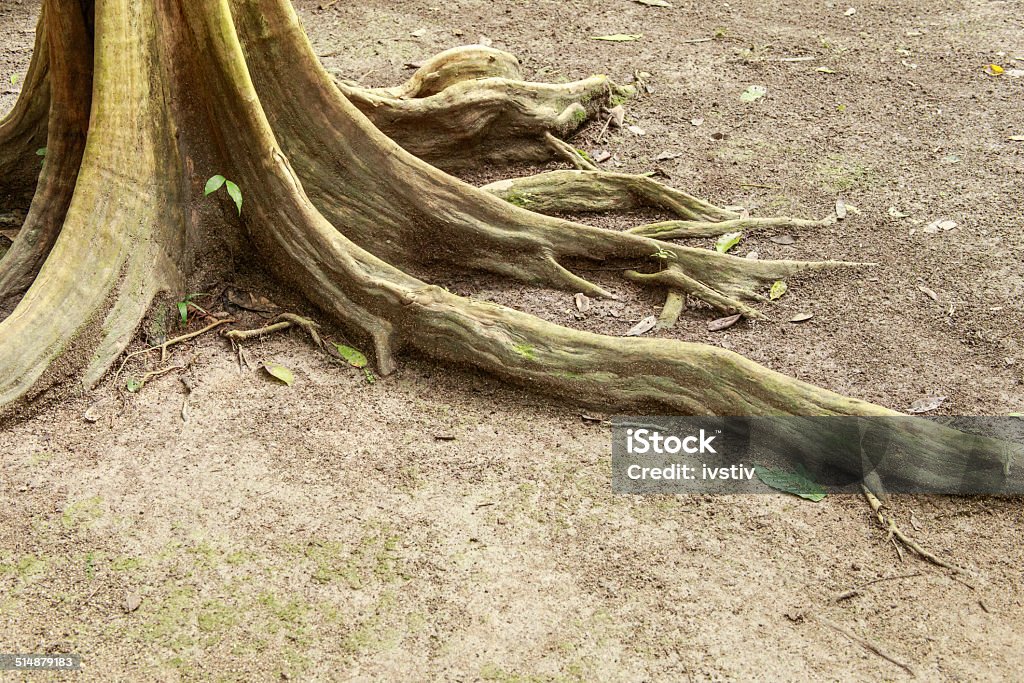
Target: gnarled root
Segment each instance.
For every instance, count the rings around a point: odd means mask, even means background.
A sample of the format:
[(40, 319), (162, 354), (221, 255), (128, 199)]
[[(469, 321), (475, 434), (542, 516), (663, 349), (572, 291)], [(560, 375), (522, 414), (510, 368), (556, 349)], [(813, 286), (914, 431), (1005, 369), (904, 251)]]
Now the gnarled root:
[(490, 183), (480, 188), (518, 206), (543, 214), (629, 211), (641, 208), (663, 209), (683, 219), (654, 223), (631, 228), (629, 233), (664, 240), (683, 238), (713, 237), (728, 233), (772, 229), (802, 229), (820, 227), (834, 223), (834, 215), (819, 221), (784, 217), (774, 218), (745, 218), (733, 211), (715, 206), (689, 194), (661, 183), (649, 176), (589, 170), (562, 170)]
[(21, 208), (27, 204), (35, 187), (40, 167), (40, 160), (37, 151), (47, 145), (48, 116), (50, 107), (49, 90), (50, 51), (48, 47), (45, 7), (38, 22), (32, 59), (18, 98), (12, 110), (0, 122), (0, 208)]
[[(611, 293), (569, 271), (563, 264), (572, 258), (625, 265), (631, 269), (661, 265), (666, 257), (700, 286), (691, 287), (694, 294), (714, 305), (749, 311), (734, 300), (738, 297), (754, 298), (754, 290), (766, 279), (827, 266), (821, 263), (757, 262), (653, 240), (640, 235), (605, 230), (530, 211), (463, 183), (405, 152), (373, 127), (337, 90), (314, 56), (294, 15), (282, 2), (235, 3), (235, 18), (255, 86), (278, 141), (315, 207), (357, 245), (398, 267), (411, 268), (440, 263), (459, 268), (485, 270), (532, 284), (607, 297)], [(584, 185), (594, 187), (595, 208), (608, 206), (612, 198), (630, 197), (633, 202), (655, 202), (679, 214), (703, 221), (736, 219), (737, 215), (641, 176), (569, 171), (550, 175), (568, 191), (557, 193), (563, 197)], [(264, 17), (272, 17), (274, 51), (265, 50)]]
[(338, 89), (385, 134), (414, 155), (434, 165), (450, 170), (490, 164), (543, 161), (552, 157), (552, 151), (546, 136), (569, 137), (606, 106), (633, 96), (632, 87), (617, 86), (604, 75), (564, 84), (533, 83), (523, 80), (518, 61), (513, 55), (493, 48), (475, 45), (449, 50), (431, 59), (418, 70), (408, 82), (395, 88), (364, 88), (350, 82), (337, 82)]
[[(257, 249), (280, 265), (280, 271), (317, 304), (356, 325), (373, 340), (382, 374), (388, 371), (394, 349), (410, 345), (428, 354), (467, 363), (528, 384), (568, 390), (585, 401), (628, 407), (655, 407), (688, 413), (890, 414), (889, 410), (854, 399), (846, 398), (775, 373), (730, 352), (709, 346), (662, 340), (607, 337), (564, 328), (502, 306), (464, 299), (418, 280), (365, 251), (333, 228), (305, 196), (300, 178), (277, 147), (273, 129), (247, 79), (238, 77), (245, 64), (238, 46), (219, 37), (231, 17), (188, 12), (203, 53), (210, 55), (204, 77), (216, 83), (216, 109), (230, 126), (253, 143), (247, 149), (229, 148), (230, 159), (253, 196), (248, 225)], [(236, 18), (241, 23), (247, 10), (263, 15), (276, 12), (285, 21), (296, 21), (287, 4), (276, 0), (246, 3), (235, 0)], [(626, 236), (644, 251), (652, 244), (645, 238)]]

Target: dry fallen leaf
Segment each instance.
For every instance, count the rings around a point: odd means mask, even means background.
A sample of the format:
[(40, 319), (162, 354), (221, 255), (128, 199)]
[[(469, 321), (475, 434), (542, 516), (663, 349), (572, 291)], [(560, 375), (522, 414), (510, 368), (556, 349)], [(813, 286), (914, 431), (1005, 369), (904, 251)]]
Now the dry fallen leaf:
[(939, 301), (939, 296), (935, 291), (924, 285), (919, 284), (918, 289), (923, 293), (930, 298), (935, 301)]
[(815, 316), (811, 313), (798, 313), (789, 319), (789, 322), (794, 323), (800, 323), (809, 320)]
[(597, 163), (602, 163), (608, 160), (612, 157), (611, 153), (606, 151), (602, 151), (594, 154), (594, 161)]
[(690, 121), (693, 126), (697, 127), (701, 126), (704, 122), (704, 118), (695, 118)]
[(627, 336), (640, 336), (653, 329), (657, 322), (657, 318), (654, 316), (649, 316), (643, 319), (627, 332)]
[(856, 9), (853, 7), (848, 7), (848, 8), (844, 13), (844, 15), (848, 17), (852, 16), (856, 13)]
[(729, 316), (710, 321), (707, 326), (708, 330), (713, 332), (722, 331), (731, 327), (741, 319), (742, 313)]
[(744, 257), (747, 259), (754, 260), (758, 260), (759, 258), (759, 252), (755, 250), (750, 252)]
[(846, 218), (847, 214), (847, 206), (841, 198), (836, 200), (835, 208), (837, 219), (842, 220)]
[(622, 105), (618, 105), (609, 110), (609, 113), (611, 117), (610, 124), (617, 128), (621, 128), (624, 123), (625, 110)]
[(641, 136), (646, 135), (646, 131), (640, 127), (633, 125), (627, 126), (627, 130), (628, 130), (636, 135)]
[(941, 219), (931, 222), (922, 229), (923, 233), (934, 234), (940, 231), (947, 231), (956, 228), (958, 224), (954, 221), (950, 220), (944, 220)]
[(574, 302), (577, 309), (580, 313), (586, 313), (591, 307), (591, 301), (584, 293), (577, 293), (574, 297)]
[(993, 63), (988, 65), (984, 69), (985, 73), (991, 76), (998, 76), (1004, 74), (1004, 69), (999, 65)]
[(773, 236), (769, 238), (771, 242), (781, 245), (791, 245), (795, 244), (796, 240), (792, 235), (785, 234), (781, 235)]
[(655, 157), (655, 161), (662, 161), (671, 160), (679, 157), (682, 155), (679, 153), (666, 151), (661, 153)]
[(913, 402), (907, 411), (912, 414), (919, 414), (931, 411), (940, 407), (946, 399), (945, 395), (940, 397), (931, 397), (923, 398)]

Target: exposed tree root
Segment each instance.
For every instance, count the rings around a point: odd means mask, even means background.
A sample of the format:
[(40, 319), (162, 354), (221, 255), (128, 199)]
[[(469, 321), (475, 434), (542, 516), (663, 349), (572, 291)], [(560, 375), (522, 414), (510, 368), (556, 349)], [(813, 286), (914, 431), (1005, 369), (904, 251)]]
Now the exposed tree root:
[(324, 343), (319, 333), (319, 327), (315, 321), (295, 314), (284, 313), (278, 316), (266, 326), (260, 328), (248, 330), (233, 330), (226, 332), (222, 335), (234, 345), (244, 341), (258, 338), (297, 327), (307, 333), (318, 348), (324, 348)]
[(26, 205), (35, 187), (40, 167), (40, 160), (36, 152), (47, 145), (47, 133), (50, 104), (49, 84), (50, 58), (46, 26), (47, 19), (45, 8), (39, 18), (32, 59), (17, 101), (11, 111), (0, 122), (0, 207), (22, 207)]
[(902, 560), (902, 553), (899, 543), (911, 550), (926, 561), (957, 573), (962, 573), (964, 570), (943, 560), (924, 548), (919, 544), (908, 537), (891, 518), (886, 516), (883, 512), (883, 504), (873, 492), (866, 486), (861, 485), (862, 491), (878, 521), (886, 529), (889, 541), (893, 542)]
[[(48, 28), (39, 28), (42, 34), (49, 32), (48, 49), (50, 107), (48, 141), (45, 160), (30, 211), (11, 248), (0, 262), (0, 306), (9, 298), (20, 294), (29, 287), (50, 251), (59, 234), (74, 192), (88, 132), (92, 84), (92, 42), (87, 27), (87, 19), (78, 0), (45, 0), (43, 14), (52, 17)], [(32, 152), (36, 164), (40, 158)]]
[(172, 346), (194, 339), (207, 333), (225, 324), (231, 324), (237, 321), (230, 319), (221, 319), (213, 322), (198, 330), (193, 331), (165, 341), (158, 345), (154, 345), (125, 355), (114, 377), (117, 378), (131, 359), (157, 351), (160, 351), (161, 357), (161, 363), (166, 361), (168, 349)]
[[(15, 407), (74, 376), (88, 387), (98, 381), (131, 340), (157, 292), (180, 288), (186, 229), (181, 166), (171, 124), (166, 75), (156, 66), (162, 63), (155, 15), (137, 11), (131, 34), (115, 37), (128, 11), (119, 2), (98, 3), (96, 25), (110, 27), (108, 41), (97, 40), (96, 78), (105, 84), (93, 90), (93, 118), (73, 198), (59, 236), (37, 277), (14, 311), (0, 326), (0, 409)], [(67, 58), (89, 63), (92, 55), (72, 53)], [(63, 17), (74, 17), (70, 11), (61, 11)]]
[(648, 176), (607, 172), (592, 169), (555, 171), (519, 178), (497, 181), (480, 188), (518, 206), (543, 214), (627, 211), (643, 208), (665, 209), (683, 219), (638, 226), (628, 231), (634, 234), (665, 240), (683, 238), (713, 237), (731, 232), (770, 229), (803, 229), (821, 227), (835, 222), (834, 216), (819, 221), (784, 217), (774, 218), (743, 218), (737, 213), (718, 207), (682, 191), (663, 184)]
[[(571, 259), (585, 259), (633, 267), (660, 267), (666, 254), (688, 280), (686, 291), (720, 308), (751, 311), (737, 300), (756, 300), (756, 287), (798, 272), (826, 267), (826, 263), (757, 262), (579, 224), (527, 210), (460, 182), (400, 150), (393, 141), (369, 127), (365, 119), (339, 93), (316, 59), (294, 15), (276, 3), (235, 3), (235, 17), (254, 83), (277, 139), (311, 201), (324, 216), (359, 246), (401, 268), (441, 263), (458, 268), (484, 270), (532, 284), (605, 297), (612, 293), (571, 272), (563, 264)], [(552, 189), (538, 193), (552, 202), (575, 202), (598, 211), (628, 202), (661, 205), (680, 215), (699, 220), (730, 220), (739, 216), (643, 176), (567, 170), (520, 181)], [(272, 17), (273, 41), (266, 31), (263, 16)], [(275, 49), (265, 49), (269, 40)]]
[(570, 136), (596, 115), (602, 107), (623, 101), (634, 93), (633, 88), (616, 86), (605, 75), (565, 84), (546, 84), (523, 81), (518, 61), (513, 55), (488, 47), (475, 45), (448, 50), (425, 63), (408, 82), (395, 88), (364, 88), (352, 83), (337, 82), (338, 89), (382, 131), (408, 151), (430, 163), (449, 170), (498, 163), (541, 161), (551, 158), (552, 150), (547, 135), (563, 138)]
[(716, 206), (682, 191), (663, 184), (648, 176), (598, 171), (562, 170), (495, 182), (480, 188), (509, 202), (541, 214), (630, 211), (635, 209), (652, 207), (666, 210), (682, 218), (695, 221), (716, 222), (740, 219), (739, 214)]
[[(346, 100), (317, 63), (288, 0), (162, 0), (158, 3), (106, 0), (97, 6), (92, 120), (74, 195), (59, 237), (27, 294), (0, 328), (0, 411), (10, 412), (72, 376), (93, 385), (123, 351), (158, 291), (180, 292), (190, 250), (208, 247), (190, 223), (206, 176), (221, 171), (236, 181), (246, 196), (241, 221), (251, 247), (271, 273), (292, 285), (373, 350), (381, 374), (395, 370), (397, 354), (405, 348), (575, 398), (580, 403), (630, 410), (691, 414), (894, 415), (892, 411), (781, 375), (721, 348), (661, 339), (608, 337), (562, 327), (509, 308), (457, 296), (408, 274), (408, 267), (437, 261), (501, 273), (526, 281), (596, 295), (610, 294), (564, 268), (571, 258), (620, 264), (634, 280), (673, 292), (662, 318), (669, 323), (685, 292), (724, 309), (756, 314), (747, 303), (760, 300), (759, 288), (779, 278), (836, 264), (749, 260), (583, 225), (528, 211), (443, 174), (389, 140)], [(903, 475), (924, 485), (948, 484), (964, 474), (950, 430), (926, 422), (912, 441), (929, 447)], [(847, 454), (821, 453), (821, 462), (857, 472), (863, 463), (838, 461)], [(703, 207), (694, 220), (732, 220), (736, 217)], [(421, 101), (493, 79), (455, 82)], [(982, 476), (1004, 476), (999, 453), (984, 464), (1001, 463)], [(682, 201), (679, 195), (637, 180), (645, 188)]]

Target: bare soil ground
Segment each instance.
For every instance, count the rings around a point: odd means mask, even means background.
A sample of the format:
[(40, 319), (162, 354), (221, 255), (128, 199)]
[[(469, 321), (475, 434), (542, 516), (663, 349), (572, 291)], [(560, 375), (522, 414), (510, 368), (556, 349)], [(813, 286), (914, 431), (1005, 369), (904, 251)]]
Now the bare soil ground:
[[(211, 335), (174, 350), (191, 390), (173, 373), (127, 395), (122, 378), (0, 432), (0, 652), (79, 652), (90, 680), (458, 680), (462, 681), (899, 680), (911, 675), (826, 624), (837, 624), (904, 662), (923, 680), (1019, 680), (1024, 667), (1024, 555), (1018, 529), (1024, 518), (1019, 500), (904, 497), (893, 501), (895, 518), (931, 549), (973, 571), (964, 581), (909, 556), (902, 562), (859, 498), (829, 497), (816, 505), (790, 497), (623, 497), (610, 494), (608, 431), (582, 420), (570, 397), (543, 397), (468, 372), (410, 357), (396, 375), (370, 383), (359, 371), (336, 367), (295, 334), (249, 345), (253, 360), (275, 360), (296, 371), (291, 389), (239, 364), (224, 342)], [(822, 216), (841, 198), (863, 213), (785, 246), (754, 236), (736, 248), (770, 257), (826, 257), (878, 262), (879, 267), (800, 282), (776, 306), (776, 321), (803, 310), (816, 316), (803, 325), (761, 321), (710, 334), (708, 310), (690, 311), (668, 335), (722, 345), (811, 382), (899, 409), (929, 394), (947, 396), (942, 413), (997, 415), (1024, 410), (1022, 377), (1024, 144), (1007, 138), (1024, 133), (1024, 78), (985, 75), (985, 64), (1024, 69), (1021, 2), (916, 0), (894, 3), (771, 2), (744, 0), (714, 5), (678, 0), (670, 10), (623, 0), (394, 2), (355, 0), (320, 10), (316, 0), (295, 2), (327, 67), (343, 77), (383, 86), (409, 76), (405, 64), (484, 36), (520, 57), (536, 80), (571, 79), (602, 71), (623, 82), (645, 71), (654, 92), (629, 105), (629, 122), (645, 132), (587, 130), (573, 144), (590, 152), (611, 152), (606, 168), (639, 172), (659, 167), (680, 188), (763, 215)], [(571, 295), (508, 287), (491, 279), (434, 275), (447, 285), (593, 330), (623, 333), (659, 303), (616, 284), (625, 300), (601, 305), (583, 322), (571, 316)], [(28, 60), (38, 2), (7, 0), (0, 7), (0, 109), (10, 108)], [(283, 306), (315, 315), (250, 271), (237, 279)], [(617, 44), (588, 39), (609, 33), (643, 33), (641, 41)], [(745, 104), (739, 94), (754, 84), (768, 88), (764, 99)], [(835, 595), (880, 578), (856, 597), (837, 602)], [(958, 223), (948, 232), (923, 229), (938, 218)], [(501, 169), (487, 179), (532, 171)]]

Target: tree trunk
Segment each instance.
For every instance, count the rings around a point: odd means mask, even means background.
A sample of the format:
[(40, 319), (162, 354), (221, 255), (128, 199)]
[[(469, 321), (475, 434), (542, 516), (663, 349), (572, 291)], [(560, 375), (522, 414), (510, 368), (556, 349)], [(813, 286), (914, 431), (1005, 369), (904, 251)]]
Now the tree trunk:
[[(602, 296), (608, 293), (565, 268), (571, 258), (622, 266), (624, 278), (667, 291), (667, 319), (677, 315), (683, 294), (702, 299), (723, 311), (757, 317), (762, 287), (794, 273), (844, 264), (748, 260), (651, 238), (705, 235), (770, 226), (814, 227), (818, 221), (746, 219), (641, 176), (600, 173), (561, 140), (604, 107), (631, 93), (600, 77), (560, 86), (524, 82), (512, 55), (478, 46), (450, 51), (430, 61), (403, 87), (376, 91), (333, 81), (317, 61), (288, 0), (95, 0), (45, 0), (33, 66), (15, 111), (0, 128), (0, 167), (4, 193), (18, 193), (30, 152), (34, 161), (43, 119), (48, 120), (48, 153), (28, 222), (0, 267), (0, 299), (27, 291), (0, 326), (0, 415), (20, 412), (40, 395), (56, 396), (97, 383), (133, 338), (140, 321), (159, 293), (181, 294), (194, 255), (204, 249), (208, 232), (201, 223), (204, 180), (218, 172), (236, 181), (245, 195), (239, 228), (266, 269), (294, 286), (353, 336), (371, 345), (379, 372), (390, 373), (402, 348), (411, 347), (440, 359), (468, 364), (513, 381), (618, 410), (719, 414), (886, 415), (894, 412), (781, 375), (718, 347), (658, 339), (609, 337), (568, 329), (509, 308), (459, 297), (407, 274), (408, 269), (434, 263), (497, 273), (525, 282)], [(536, 160), (554, 153), (587, 170), (562, 171), (474, 189), (426, 162), (455, 167), (504, 160)], [(619, 233), (543, 215), (561, 210), (596, 211), (655, 205), (679, 220)]]

